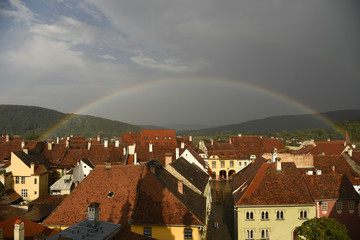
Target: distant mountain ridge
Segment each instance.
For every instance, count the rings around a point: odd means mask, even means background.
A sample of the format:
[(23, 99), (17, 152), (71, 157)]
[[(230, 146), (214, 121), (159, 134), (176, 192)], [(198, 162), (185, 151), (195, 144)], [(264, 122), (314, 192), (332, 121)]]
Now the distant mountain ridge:
[(318, 115), (312, 114), (288, 115), (280, 116), (275, 116), (262, 119), (253, 120), (238, 124), (225, 125), (219, 127), (202, 129), (195, 131), (206, 135), (211, 135), (219, 133), (244, 132), (246, 131), (251, 132), (279, 132), (285, 130), (291, 132), (298, 130), (302, 130), (309, 129), (329, 127), (331, 126), (330, 122), (334, 123), (347, 121), (360, 119), (360, 110), (340, 110), (336, 111), (332, 111), (316, 114)]
[(79, 136), (83, 136), (89, 138), (94, 138), (99, 134), (103, 137), (108, 137), (110, 138), (115, 136), (120, 137), (123, 132), (140, 132), (140, 127), (130, 124), (87, 115), (79, 115), (69, 116), (72, 114), (66, 114), (50, 109), (32, 106), (10, 105), (0, 105), (0, 130), (2, 134), (7, 134), (20, 135), (23, 137), (27, 137), (33, 135), (41, 136), (57, 125), (70, 117), (70, 119), (63, 124), (61, 124), (50, 133), (46, 138), (65, 137), (70, 135)]

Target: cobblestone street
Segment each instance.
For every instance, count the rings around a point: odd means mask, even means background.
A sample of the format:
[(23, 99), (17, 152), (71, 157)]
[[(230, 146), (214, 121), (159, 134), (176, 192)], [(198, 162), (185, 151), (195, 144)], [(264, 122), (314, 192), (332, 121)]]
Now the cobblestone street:
[[(234, 229), (233, 206), (233, 200), (231, 192), (231, 182), (223, 180), (222, 181), (212, 180), (211, 183), (213, 204), (212, 202), (212, 213), (209, 222), (207, 237), (208, 240), (233, 240)], [(217, 198), (217, 193), (218, 189), (220, 194), (220, 198)], [(215, 229), (215, 223), (218, 223), (218, 227)]]

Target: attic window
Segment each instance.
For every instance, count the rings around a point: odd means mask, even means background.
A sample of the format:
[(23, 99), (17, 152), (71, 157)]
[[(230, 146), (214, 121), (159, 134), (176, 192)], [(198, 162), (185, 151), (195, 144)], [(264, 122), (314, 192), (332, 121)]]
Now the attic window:
[(156, 135), (155, 139), (158, 140), (158, 137)]
[(171, 136), (169, 136), (168, 139), (171, 140)]
[(113, 198), (114, 196), (114, 191), (109, 191), (108, 196), (108, 198)]
[(164, 139), (167, 140), (167, 137), (165, 135)]

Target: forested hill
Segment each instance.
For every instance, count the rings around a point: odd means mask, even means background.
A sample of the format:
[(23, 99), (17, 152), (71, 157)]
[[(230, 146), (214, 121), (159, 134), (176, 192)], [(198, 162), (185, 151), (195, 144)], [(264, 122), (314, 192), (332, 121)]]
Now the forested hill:
[(99, 134), (103, 137), (121, 137), (122, 133), (131, 131), (136, 132), (140, 132), (140, 127), (126, 123), (106, 119), (92, 116), (67, 114), (53, 110), (39, 107), (14, 105), (0, 105), (0, 130), (2, 134), (6, 134), (19, 135), (25, 138), (37, 136), (41, 136), (52, 128), (66, 119), (70, 119), (69, 121), (55, 129), (48, 137), (65, 137), (70, 135), (79, 136), (83, 136), (89, 138), (94, 138)]
[(321, 113), (320, 115), (308, 114), (295, 115), (275, 116), (262, 119), (255, 120), (249, 121), (243, 123), (228, 125), (212, 128), (203, 129), (194, 131), (187, 131), (189, 132), (193, 132), (193, 134), (205, 135), (224, 134), (237, 132), (241, 133), (242, 132), (276, 132), (287, 131), (292, 132), (300, 130), (331, 127), (331, 125), (328, 121), (324, 120), (325, 118), (335, 123), (354, 120), (360, 120), (360, 110), (339, 110), (341, 111), (336, 111)]

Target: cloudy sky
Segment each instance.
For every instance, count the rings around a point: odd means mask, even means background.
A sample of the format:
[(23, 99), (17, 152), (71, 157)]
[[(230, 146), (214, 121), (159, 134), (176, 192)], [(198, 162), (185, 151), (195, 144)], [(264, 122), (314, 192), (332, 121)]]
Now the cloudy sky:
[(221, 125), (277, 115), (298, 114), (314, 111), (322, 112), (343, 109), (360, 109), (360, 2), (356, 0), (245, 0), (147, 0), (143, 1), (125, 0), (0, 0), (0, 103), (39, 106), (53, 109), (66, 113), (77, 113), (94, 115), (135, 124), (165, 125), (182, 123), (187, 124)]

